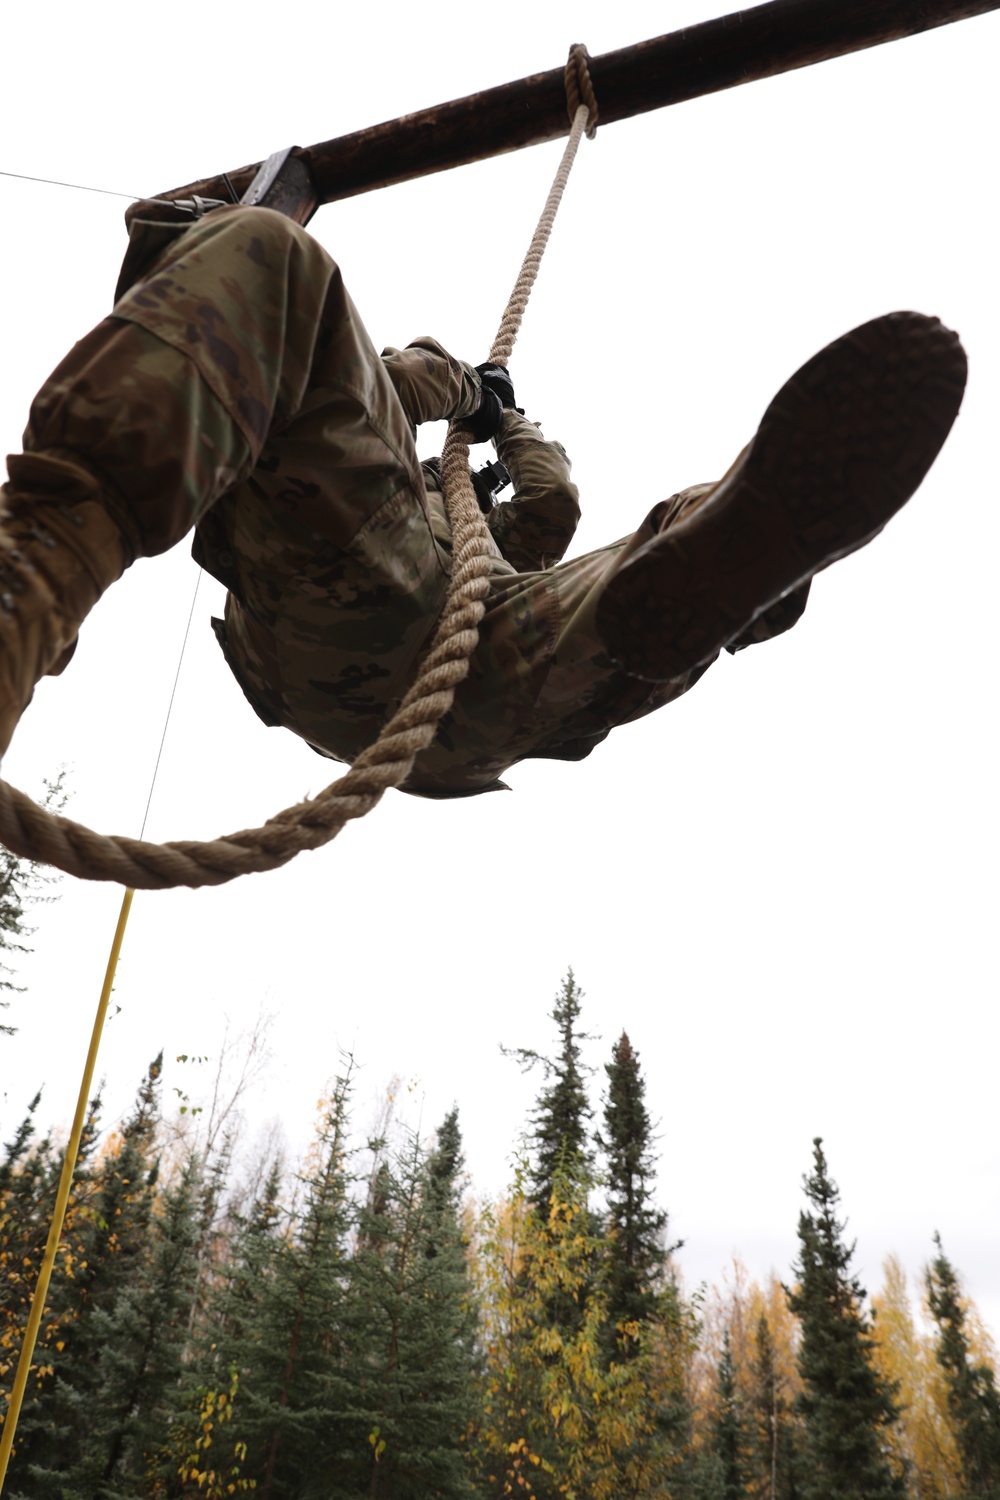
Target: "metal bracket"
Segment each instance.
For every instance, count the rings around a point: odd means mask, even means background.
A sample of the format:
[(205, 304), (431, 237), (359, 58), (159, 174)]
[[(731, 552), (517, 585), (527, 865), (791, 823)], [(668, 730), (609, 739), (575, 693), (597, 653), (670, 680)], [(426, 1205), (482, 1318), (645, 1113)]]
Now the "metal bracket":
[(241, 200), (243, 205), (268, 207), (291, 218), (300, 224), (306, 224), (319, 205), (319, 196), (310, 169), (304, 160), (294, 154), (299, 148), (293, 146), (274, 153), (263, 163)]
[(148, 200), (154, 202), (166, 201), (173, 207), (190, 213), (197, 218), (201, 218), (208, 212), (219, 207), (227, 206), (225, 200), (211, 199), (195, 195), (191, 199), (169, 200)]

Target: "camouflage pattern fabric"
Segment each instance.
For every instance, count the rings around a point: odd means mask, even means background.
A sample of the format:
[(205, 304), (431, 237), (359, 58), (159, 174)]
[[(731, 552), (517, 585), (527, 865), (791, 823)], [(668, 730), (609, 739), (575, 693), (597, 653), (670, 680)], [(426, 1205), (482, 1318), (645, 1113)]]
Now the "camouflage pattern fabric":
[[(75, 347), (42, 388), (32, 407), (24, 447), (39, 457), (68, 458), (92, 473), (134, 556), (160, 553), (195, 527), (194, 555), (228, 590), (224, 621), (214, 622), (231, 669), (260, 719), (292, 730), (326, 756), (350, 762), (373, 738), (410, 683), (440, 614), (450, 570), (451, 537), (435, 473), (417, 460), (415, 424), (472, 414), (480, 399), (478, 376), (429, 337), (378, 356), (329, 256), (303, 229), (270, 210), (233, 207), (215, 211), (193, 225), (135, 222), (113, 313)], [(498, 453), (512, 474), (515, 495), (488, 517), (495, 545), (491, 593), (469, 674), (430, 749), (419, 757), (406, 789), (435, 797), (495, 789), (504, 770), (526, 756), (581, 759), (615, 726), (644, 715), (688, 690), (707, 667), (654, 686), (625, 675), (608, 656), (594, 630), (595, 605), (610, 576), (638, 547), (702, 502), (712, 486), (696, 486), (655, 507), (634, 535), (570, 562), (561, 562), (579, 521), (579, 504), (566, 453), (517, 412), (508, 411), (497, 438)]]

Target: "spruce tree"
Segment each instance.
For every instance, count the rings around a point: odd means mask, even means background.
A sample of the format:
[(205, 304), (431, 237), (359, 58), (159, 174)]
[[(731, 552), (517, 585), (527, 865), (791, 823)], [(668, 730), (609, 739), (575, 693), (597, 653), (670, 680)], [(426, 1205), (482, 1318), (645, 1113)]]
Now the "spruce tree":
[[(36, 1131), (35, 1118), (41, 1096), (37, 1092), (12, 1140), (6, 1145), (4, 1162), (0, 1166), (0, 1410), (9, 1397), (21, 1352), (48, 1233), (55, 1192), (56, 1154), (48, 1137), (33, 1144)], [(41, 1377), (27, 1386), (10, 1473), (10, 1489), (16, 1495), (22, 1456), (37, 1424), (42, 1395), (49, 1382)], [(47, 1319), (36, 1347), (35, 1359), (40, 1367), (47, 1366)], [(57, 1262), (54, 1275), (58, 1278), (61, 1265)]]
[[(349, 1238), (354, 1216), (349, 1194), (352, 1179), (348, 1142), (352, 1081), (350, 1069), (336, 1081), (331, 1099), (324, 1108), (311, 1161), (300, 1180), (305, 1191), (305, 1205), (281, 1235), (266, 1234), (256, 1248), (267, 1250), (251, 1316), (245, 1318), (242, 1339), (221, 1349), (223, 1367), (235, 1362), (240, 1382), (238, 1428), (249, 1444), (249, 1472), (257, 1477), (261, 1500), (304, 1500), (329, 1493), (328, 1433), (348, 1399), (342, 1329)], [(224, 1367), (215, 1375), (219, 1384), (226, 1377)]]
[[(23, 992), (13, 979), (14, 969), (13, 957), (26, 955), (31, 949), (26, 940), (35, 930), (28, 924), (27, 909), (32, 905), (54, 898), (42, 895), (44, 887), (60, 877), (52, 875), (50, 868), (38, 862), (19, 857), (4, 846), (0, 846), (0, 996)], [(64, 772), (60, 772), (54, 781), (44, 783), (45, 790), (40, 804), (48, 811), (59, 813), (65, 807)], [(17, 1028), (0, 1022), (0, 1035), (14, 1035)], [(6, 998), (0, 998), (0, 1011), (8, 1009), (10, 1001)]]
[(446, 1248), (462, 1247), (462, 1236), (459, 1222), (462, 1172), (464, 1167), (461, 1130), (458, 1121), (458, 1110), (456, 1105), (446, 1115), (436, 1134), (436, 1144), (427, 1161), (424, 1183), (424, 1201), (429, 1222), (426, 1252), (431, 1259)]
[(592, 1115), (585, 1082), (586, 1069), (581, 1060), (581, 1043), (590, 1037), (579, 1029), (582, 993), (569, 969), (550, 1015), (556, 1026), (559, 1040), (558, 1052), (552, 1057), (526, 1049), (515, 1049), (514, 1053), (525, 1071), (541, 1063), (545, 1082), (533, 1111), (530, 1138), (533, 1159), (530, 1199), (543, 1220), (547, 1217), (552, 1203), (553, 1187), (557, 1177), (578, 1181), (590, 1175), (593, 1160), (588, 1138), (589, 1122)]
[[(572, 1204), (574, 1216), (583, 1208), (588, 1218), (587, 1241), (595, 1247), (585, 1285), (571, 1295), (555, 1284), (547, 1305), (547, 1321), (555, 1335), (578, 1333), (599, 1268), (598, 1238), (602, 1230), (590, 1208), (589, 1199), (594, 1183), (593, 1153), (589, 1141), (589, 1124), (592, 1114), (585, 1081), (587, 1070), (581, 1059), (581, 1043), (591, 1038), (579, 1028), (582, 994), (570, 968), (550, 1014), (558, 1032), (558, 1050), (552, 1057), (522, 1048), (514, 1052), (525, 1071), (540, 1063), (544, 1080), (533, 1111), (528, 1139), (531, 1156), (527, 1198), (543, 1232), (553, 1214)], [(556, 1240), (563, 1233), (560, 1226), (551, 1226)]]
[(653, 1205), (654, 1168), (652, 1142), (652, 1125), (645, 1104), (645, 1083), (640, 1071), (638, 1055), (624, 1030), (605, 1069), (609, 1082), (604, 1111), (604, 1130), (597, 1140), (606, 1158), (608, 1207), (605, 1276), (609, 1323), (613, 1340), (608, 1356), (633, 1355), (638, 1347), (636, 1336), (625, 1331), (654, 1318), (659, 1308), (663, 1278), (668, 1256), (664, 1242), (667, 1214)]
[(198, 1219), (195, 1252), (196, 1273), (191, 1315), (191, 1332), (204, 1319), (211, 1294), (216, 1259), (230, 1248), (230, 1229), (235, 1226), (225, 1224), (226, 1210), (226, 1197), (236, 1141), (235, 1128), (227, 1128), (202, 1151), (193, 1151), (187, 1167), (198, 1184)]
[(788, 1300), (802, 1327), (798, 1364), (805, 1388), (798, 1402), (804, 1421), (809, 1471), (803, 1487), (804, 1500), (889, 1500), (906, 1495), (904, 1479), (891, 1470), (883, 1437), (898, 1416), (893, 1387), (882, 1380), (874, 1364), (871, 1322), (864, 1310), (865, 1291), (849, 1269), (855, 1247), (843, 1241), (844, 1222), (837, 1220), (839, 1191), (830, 1177), (820, 1138), (815, 1138), (813, 1172), (803, 1179), (810, 1209), (801, 1213), (798, 1228), (800, 1251), (795, 1270), (798, 1283)]
[(82, 1494), (99, 1496), (101, 1500), (132, 1500), (141, 1490), (149, 1468), (149, 1455), (155, 1453), (173, 1417), (177, 1388), (187, 1351), (189, 1323), (195, 1293), (198, 1199), (201, 1187), (198, 1161), (188, 1160), (175, 1182), (160, 1193), (157, 1210), (149, 1225), (148, 1249), (144, 1265), (121, 1289), (112, 1307), (96, 1309), (91, 1333), (100, 1346), (98, 1365), (101, 1398), (92, 1407), (86, 1460), (75, 1476)]
[(352, 1392), (352, 1419), (336, 1470), (345, 1478), (344, 1494), (362, 1494), (400, 1500), (421, 1500), (430, 1495), (455, 1500), (472, 1494), (462, 1444), (470, 1416), (476, 1348), (477, 1313), (468, 1276), (460, 1212), (462, 1150), (456, 1110), (452, 1110), (439, 1129), (436, 1148), (427, 1154), (414, 1134), (400, 1151), (382, 1157), (376, 1170), (351, 1264), (347, 1328), (355, 1377)]
[(746, 1460), (747, 1438), (744, 1414), (736, 1383), (736, 1373), (728, 1327), (724, 1334), (722, 1354), (719, 1363), (716, 1388), (716, 1403), (711, 1424), (713, 1449), (717, 1460), (718, 1488), (719, 1500), (744, 1500), (746, 1483)]
[(801, 1442), (798, 1422), (792, 1409), (778, 1365), (777, 1353), (766, 1314), (762, 1312), (758, 1320), (751, 1369), (753, 1389), (749, 1415), (751, 1426), (750, 1445), (753, 1476), (752, 1493), (761, 1500), (798, 1500), (800, 1488)]
[[(49, 1136), (34, 1144), (34, 1118), (41, 1095), (36, 1095), (0, 1166), (0, 1393), (12, 1385), (41, 1268), (65, 1154), (55, 1151)], [(86, 1294), (80, 1285), (80, 1274), (86, 1267), (92, 1228), (95, 1176), (91, 1161), (97, 1141), (100, 1100), (90, 1101), (43, 1319), (33, 1355), (38, 1377), (29, 1382), (20, 1416), (13, 1474), (23, 1474), (23, 1461), (37, 1439), (43, 1446), (49, 1437), (53, 1391), (73, 1361), (67, 1348), (86, 1303)]]
[[(186, 1366), (175, 1392), (168, 1426), (151, 1458), (150, 1473), (156, 1479), (155, 1495), (175, 1495), (178, 1477), (183, 1472), (191, 1484), (199, 1484), (198, 1473), (215, 1471), (232, 1480), (238, 1467), (241, 1488), (258, 1486), (268, 1430), (264, 1385), (271, 1370), (269, 1342), (275, 1331), (270, 1314), (274, 1274), (285, 1243), (281, 1235), (283, 1219), (280, 1203), (283, 1165), (278, 1157), (263, 1165), (260, 1184), (246, 1212), (232, 1212), (229, 1238), (216, 1248), (217, 1263), (207, 1293), (199, 1294), (196, 1270), (195, 1304), (203, 1294), (206, 1305), (193, 1326)], [(220, 1398), (225, 1397), (226, 1434), (214, 1431), (223, 1419)], [(205, 1431), (206, 1418), (216, 1424), (212, 1431)], [(243, 1453), (243, 1444), (253, 1445), (253, 1452)]]
[[(109, 1452), (105, 1438), (116, 1417), (115, 1401), (106, 1385), (102, 1360), (110, 1353), (105, 1346), (108, 1325), (120, 1303), (142, 1282), (150, 1256), (149, 1231), (159, 1167), (155, 1138), (159, 1117), (159, 1079), (163, 1057), (156, 1058), (138, 1091), (135, 1109), (93, 1166), (86, 1159), (93, 1146), (96, 1111), (92, 1106), (87, 1141), (75, 1174), (74, 1211), (64, 1235), (67, 1272), (51, 1285), (46, 1323), (62, 1325), (56, 1348), (48, 1356), (49, 1374), (19, 1424), (18, 1482), (33, 1500), (65, 1500), (66, 1495), (96, 1496)], [(50, 1211), (62, 1158), (51, 1163), (47, 1215)]]
[(945, 1253), (939, 1234), (935, 1234), (936, 1253), (925, 1274), (928, 1305), (936, 1327), (935, 1352), (947, 1385), (948, 1402), (967, 1495), (975, 1500), (996, 1500), (1000, 1495), (1000, 1397), (994, 1372), (987, 1363), (974, 1359), (966, 1326), (966, 1314), (957, 1273)]
[(0, 1166), (0, 1193), (9, 1188), (16, 1173), (22, 1170), (22, 1162), (29, 1148), (36, 1129), (34, 1117), (41, 1099), (41, 1090), (39, 1090), (29, 1104), (25, 1115), (12, 1140), (4, 1147), (4, 1159)]

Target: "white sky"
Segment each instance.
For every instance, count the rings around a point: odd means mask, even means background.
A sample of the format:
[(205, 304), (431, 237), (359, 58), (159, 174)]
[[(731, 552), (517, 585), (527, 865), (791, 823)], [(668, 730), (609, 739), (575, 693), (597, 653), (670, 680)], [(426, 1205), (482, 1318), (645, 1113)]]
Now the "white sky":
[[(786, 638), (720, 662), (684, 701), (616, 734), (583, 765), (532, 762), (511, 772), (512, 793), (441, 805), (393, 795), (324, 851), (220, 890), (137, 896), (102, 1058), (109, 1121), (127, 1108), (148, 1058), (166, 1049), (166, 1089), (200, 1087), (175, 1054), (218, 1052), (226, 1015), (237, 1029), (273, 1008), (275, 1059), (251, 1106), (248, 1134), (276, 1115), (296, 1150), (311, 1129), (313, 1105), (345, 1046), (360, 1059), (359, 1127), (393, 1073), (419, 1080), (407, 1106), (430, 1129), (457, 1100), (475, 1184), (496, 1192), (537, 1085), (500, 1057), (498, 1044), (549, 1046), (547, 1011), (568, 965), (577, 971), (600, 1064), (623, 1025), (639, 1048), (661, 1134), (660, 1188), (689, 1282), (717, 1278), (736, 1249), (755, 1275), (788, 1274), (812, 1136), (823, 1134), (869, 1287), (891, 1249), (916, 1273), (937, 1229), (995, 1330), (1000, 1332), (995, 939), (997, 837), (994, 580), (999, 534), (995, 432), (1000, 389), (1000, 318), (996, 303), (995, 72), (997, 15), (608, 127), (584, 145), (512, 366), (520, 400), (571, 453), (585, 508), (576, 553), (629, 531), (660, 497), (725, 470), (783, 380), (815, 350), (856, 323), (901, 306), (939, 315), (964, 336), (972, 373), (963, 413), (929, 480), (884, 537), (817, 580), (806, 619)], [(516, 24), (496, 5), (241, 7), (179, 0), (167, 10), (61, 0), (53, 7), (5, 8), (2, 169), (146, 193), (558, 65), (575, 39), (597, 54), (712, 16), (719, 0), (547, 4)], [(560, 152), (555, 144), (321, 209), (311, 228), (337, 258), (378, 348), (429, 332), (472, 362), (484, 358)], [(67, 762), (75, 817), (106, 831), (138, 832), (197, 570), (184, 550), (136, 566), (95, 611), (70, 672), (42, 685), (4, 763), (4, 775), (27, 790)], [(17, 448), (30, 396), (70, 343), (107, 312), (125, 242), (121, 200), (0, 179), (4, 232), (0, 341), (0, 452)], [(151, 838), (206, 837), (252, 824), (325, 784), (327, 765), (292, 737), (259, 725), (227, 672), (208, 625), (222, 590), (204, 579), (148, 830)], [(62, 882), (59, 904), (44, 910), (0, 1066), (0, 1124), (7, 1136), (42, 1081), (44, 1121), (69, 1120), (120, 899), (117, 889)], [(437, 451), (444, 429), (428, 430), (421, 452)]]

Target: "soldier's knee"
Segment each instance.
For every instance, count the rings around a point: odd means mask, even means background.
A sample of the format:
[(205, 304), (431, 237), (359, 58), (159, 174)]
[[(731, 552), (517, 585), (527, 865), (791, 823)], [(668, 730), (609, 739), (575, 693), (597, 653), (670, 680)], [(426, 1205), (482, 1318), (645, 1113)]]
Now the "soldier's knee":
[(246, 252), (250, 259), (258, 264), (305, 262), (308, 266), (323, 267), (326, 274), (335, 264), (329, 254), (308, 231), (288, 217), (272, 209), (241, 205), (225, 212), (231, 213), (237, 221), (240, 235), (246, 242)]
[(306, 276), (320, 276), (327, 282), (336, 268), (330, 256), (306, 230), (286, 216), (271, 209), (239, 204), (214, 210), (185, 232), (177, 242), (173, 255), (191, 262), (217, 267), (220, 260), (237, 265), (247, 261), (246, 271), (256, 270), (262, 277), (274, 272), (284, 276), (299, 269)]

